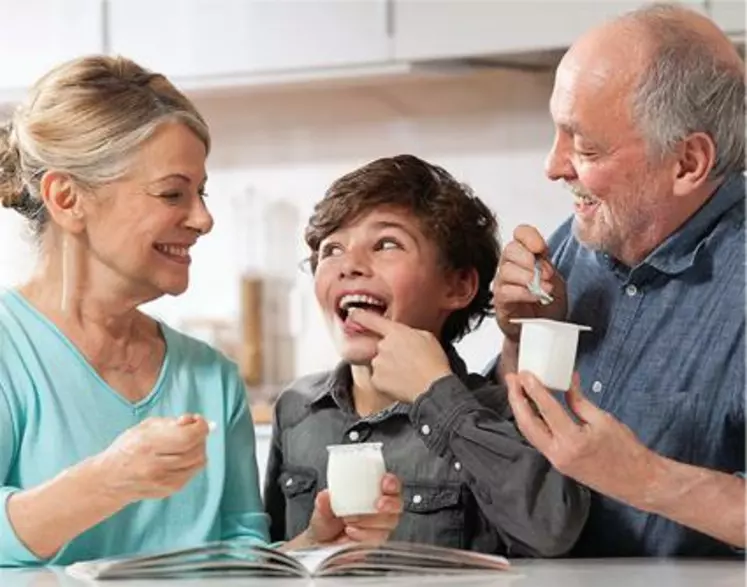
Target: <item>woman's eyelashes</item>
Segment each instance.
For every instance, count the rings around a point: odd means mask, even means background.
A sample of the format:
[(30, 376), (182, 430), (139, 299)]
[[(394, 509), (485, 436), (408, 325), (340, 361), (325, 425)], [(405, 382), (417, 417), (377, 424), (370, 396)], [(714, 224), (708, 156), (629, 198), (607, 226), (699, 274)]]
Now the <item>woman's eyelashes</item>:
[[(173, 191), (168, 191), (158, 194), (159, 197), (165, 200), (173, 203), (177, 202), (182, 199), (186, 198), (189, 193), (181, 190), (175, 190)], [(197, 192), (198, 198), (204, 199), (208, 197), (208, 195), (205, 190), (201, 190)]]

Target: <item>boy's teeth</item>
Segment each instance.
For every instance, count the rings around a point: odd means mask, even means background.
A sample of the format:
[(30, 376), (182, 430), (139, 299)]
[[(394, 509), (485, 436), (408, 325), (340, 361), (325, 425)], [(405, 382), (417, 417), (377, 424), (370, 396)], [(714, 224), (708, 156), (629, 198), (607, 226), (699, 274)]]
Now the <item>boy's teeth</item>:
[(361, 294), (349, 294), (344, 296), (340, 299), (339, 306), (342, 309), (346, 309), (352, 304), (357, 303), (370, 305), (384, 307), (386, 304), (382, 301), (369, 295)]

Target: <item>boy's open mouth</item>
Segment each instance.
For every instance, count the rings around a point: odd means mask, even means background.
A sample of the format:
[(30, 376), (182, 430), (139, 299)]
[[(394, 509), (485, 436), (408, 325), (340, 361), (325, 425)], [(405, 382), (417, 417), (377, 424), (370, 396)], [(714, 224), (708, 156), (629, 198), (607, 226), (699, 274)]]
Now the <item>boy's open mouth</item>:
[(386, 301), (368, 294), (346, 294), (339, 299), (338, 303), (337, 312), (340, 319), (344, 322), (347, 318), (351, 308), (360, 308), (366, 310), (375, 312), (383, 316), (388, 308)]

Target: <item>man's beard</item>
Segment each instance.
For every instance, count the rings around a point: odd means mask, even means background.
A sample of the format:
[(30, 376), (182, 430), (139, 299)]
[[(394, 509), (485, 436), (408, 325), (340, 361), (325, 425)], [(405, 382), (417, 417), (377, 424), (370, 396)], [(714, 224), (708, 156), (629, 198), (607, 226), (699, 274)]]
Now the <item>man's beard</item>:
[[(577, 240), (587, 248), (596, 251), (606, 254), (618, 260), (623, 260), (626, 252), (633, 248), (631, 239), (645, 239), (647, 234), (651, 227), (651, 219), (645, 215), (640, 213), (640, 208), (635, 205), (631, 205), (630, 209), (614, 217), (608, 205), (588, 192), (571, 187), (571, 191), (576, 195), (589, 198), (594, 201), (597, 208), (594, 212), (593, 222), (582, 223), (575, 216), (572, 225), (573, 233)], [(640, 197), (635, 199), (640, 203)]]

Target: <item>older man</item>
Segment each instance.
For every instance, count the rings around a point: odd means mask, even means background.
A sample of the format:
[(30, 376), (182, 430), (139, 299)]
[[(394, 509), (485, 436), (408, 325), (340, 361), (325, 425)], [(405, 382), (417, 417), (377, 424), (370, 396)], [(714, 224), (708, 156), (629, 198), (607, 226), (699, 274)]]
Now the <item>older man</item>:
[[(494, 285), (496, 316), (506, 338), (497, 369), (508, 383), (510, 400), (520, 430), (559, 470), (595, 490), (589, 520), (575, 551), (578, 556), (733, 556), (745, 543), (745, 482), (740, 473), (745, 467), (745, 228), (744, 223), (745, 105), (744, 64), (729, 41), (710, 20), (682, 8), (658, 5), (630, 13), (586, 34), (571, 47), (558, 67), (550, 108), (557, 134), (547, 161), (548, 177), (566, 183), (575, 198), (575, 214), (546, 243), (534, 227), (520, 226), (506, 249)], [(519, 329), (510, 318), (535, 316), (592, 325), (593, 332), (581, 336), (577, 366), (580, 374), (564, 398), (552, 394), (528, 373), (515, 374)], [(540, 259), (543, 289), (555, 299), (545, 307), (527, 290), (535, 260)]]

